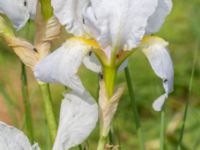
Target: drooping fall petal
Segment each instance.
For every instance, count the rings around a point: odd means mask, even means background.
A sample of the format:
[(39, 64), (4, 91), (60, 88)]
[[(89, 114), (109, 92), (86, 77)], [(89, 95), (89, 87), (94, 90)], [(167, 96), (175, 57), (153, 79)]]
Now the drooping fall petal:
[(150, 38), (145, 40), (143, 47), (143, 51), (149, 62), (150, 62), (151, 66), (156, 74), (156, 75), (162, 79), (164, 90), (165, 90), (165, 94), (164, 94), (154, 101), (156, 102), (153, 103), (153, 107), (156, 111), (160, 111), (165, 101), (168, 97), (169, 93), (171, 93), (173, 90), (174, 72), (173, 68), (173, 64), (170, 56), (166, 47), (167, 47), (168, 43), (162, 39), (157, 37), (153, 38)]
[(78, 76), (77, 77), (77, 73), (84, 57), (90, 49), (90, 46), (88, 46), (78, 41), (77, 41), (70, 40), (63, 44), (63, 45), (48, 56), (41, 60), (36, 66), (34, 72), (35, 76), (39, 81), (55, 83), (60, 83), (65, 85), (78, 92), (82, 93), (84, 88)]
[(61, 106), (60, 115), (60, 120), (59, 125), (58, 132), (53, 149), (54, 150), (67, 150), (70, 148), (82, 143), (90, 134), (95, 127), (98, 119), (98, 107), (96, 103), (92, 97), (85, 90), (83, 94), (78, 94), (77, 92), (73, 92), (66, 94)]

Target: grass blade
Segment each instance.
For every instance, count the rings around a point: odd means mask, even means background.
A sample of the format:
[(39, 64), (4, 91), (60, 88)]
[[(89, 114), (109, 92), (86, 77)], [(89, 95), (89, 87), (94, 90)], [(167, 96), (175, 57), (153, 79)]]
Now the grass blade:
[(31, 105), (29, 100), (28, 89), (27, 76), (26, 71), (26, 67), (22, 62), (21, 64), (21, 83), (23, 102), (24, 103), (25, 115), (26, 128), (28, 133), (28, 137), (29, 137), (31, 143), (33, 144), (34, 142), (34, 134), (32, 117), (31, 112)]
[(184, 135), (185, 127), (185, 126), (187, 119), (189, 107), (189, 99), (191, 95), (192, 88), (194, 75), (195, 71), (195, 68), (197, 63), (198, 53), (199, 44), (197, 41), (197, 45), (194, 52), (193, 60), (193, 64), (192, 68), (191, 77), (189, 83), (189, 92), (187, 100), (186, 98), (186, 102), (185, 106), (183, 119), (181, 127), (180, 135), (179, 139), (179, 143), (177, 149), (177, 150), (181, 150), (182, 149), (181, 147)]
[(125, 70), (125, 75), (127, 83), (129, 94), (131, 101), (131, 105), (132, 105), (135, 118), (135, 122), (137, 133), (139, 139), (140, 145), (140, 150), (145, 150), (145, 146), (144, 143), (142, 130), (141, 126), (140, 119), (139, 115), (136, 101), (134, 96), (134, 92), (133, 88), (132, 81), (128, 67), (126, 67)]

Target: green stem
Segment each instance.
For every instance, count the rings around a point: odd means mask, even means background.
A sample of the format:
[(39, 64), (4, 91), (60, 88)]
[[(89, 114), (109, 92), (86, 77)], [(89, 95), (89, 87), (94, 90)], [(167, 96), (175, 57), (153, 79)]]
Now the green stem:
[(78, 147), (79, 150), (82, 150), (82, 146), (80, 144)]
[(184, 135), (186, 120), (187, 122), (187, 118), (189, 106), (189, 99), (191, 94), (193, 82), (194, 72), (195, 74), (195, 69), (197, 61), (198, 55), (198, 50), (199, 44), (197, 40), (197, 45), (195, 49), (193, 59), (194, 57), (193, 62), (192, 70), (191, 75), (191, 76), (189, 84), (189, 92), (188, 97), (186, 101), (184, 112), (183, 120), (182, 122), (180, 134), (178, 148), (177, 146), (177, 150), (181, 150), (182, 148), (182, 143)]
[(130, 100), (131, 98), (131, 103), (133, 108), (135, 120), (135, 122), (137, 133), (139, 139), (140, 147), (141, 150), (145, 150), (145, 148), (144, 143), (142, 130), (141, 126), (140, 119), (138, 111), (137, 104), (135, 99), (134, 94), (133, 86), (131, 81), (132, 81), (128, 67), (126, 67), (125, 70), (125, 75), (126, 79), (129, 92)]
[(164, 108), (161, 112), (161, 122), (160, 135), (160, 150), (165, 150), (165, 111)]
[(105, 148), (105, 146), (107, 142), (107, 137), (103, 136), (101, 136), (99, 140), (97, 150), (104, 150)]
[(39, 83), (40, 88), (42, 95), (45, 109), (45, 113), (46, 117), (49, 130), (50, 134), (50, 136), (52, 143), (52, 145), (54, 141), (57, 133), (57, 123), (55, 117), (55, 115), (53, 109), (53, 105), (51, 96), (49, 86), (49, 84), (45, 83)]
[[(103, 75), (106, 91), (107, 92), (105, 96), (106, 97), (108, 98), (104, 100), (106, 101), (108, 100), (113, 96), (115, 83), (116, 77), (116, 69), (115, 64), (114, 66), (112, 62), (110, 65), (104, 66)], [(100, 138), (98, 144), (97, 150), (104, 150), (106, 144), (108, 139), (109, 133), (110, 132), (106, 133), (103, 133), (104, 128), (103, 125), (104, 124), (103, 119), (101, 120), (100, 118)], [(110, 131), (110, 126), (109, 129)]]
[(21, 77), (22, 91), (23, 103), (24, 101), (25, 116), (26, 128), (28, 133), (28, 137), (29, 137), (31, 143), (33, 144), (34, 142), (34, 135), (33, 124), (31, 112), (31, 105), (29, 100), (28, 91), (28, 86), (27, 79), (26, 68), (24, 64), (22, 62), (21, 64)]
[(104, 79), (107, 93), (108, 97), (112, 97), (113, 93), (114, 93), (114, 89), (116, 76), (116, 68), (111, 66), (105, 66), (104, 69)]
[(116, 144), (115, 143), (114, 134), (114, 130), (112, 125), (109, 133), (109, 143), (112, 145)]

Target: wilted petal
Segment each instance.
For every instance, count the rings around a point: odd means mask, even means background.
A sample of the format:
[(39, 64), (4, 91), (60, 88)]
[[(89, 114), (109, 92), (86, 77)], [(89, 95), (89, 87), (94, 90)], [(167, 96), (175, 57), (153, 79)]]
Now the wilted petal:
[(172, 61), (170, 56), (166, 47), (167, 47), (168, 43), (162, 39), (157, 37), (156, 38), (152, 38), (146, 39), (146, 40), (143, 44), (143, 51), (150, 63), (153, 69), (157, 76), (158, 76), (162, 79), (163, 83), (163, 86), (165, 90), (165, 94), (157, 99), (154, 103), (154, 109), (158, 111), (161, 110), (163, 103), (164, 105), (164, 100), (169, 96), (167, 95), (173, 91), (173, 89), (174, 73)]
[(149, 34), (157, 32), (161, 29), (160, 28), (164, 22), (167, 15), (171, 12), (172, 6), (172, 0), (158, 0), (158, 5), (155, 12), (153, 14), (149, 19), (148, 21), (148, 25), (146, 29), (146, 33)]
[(91, 52), (87, 53), (90, 55), (85, 56), (83, 60), (83, 65), (84, 63), (85, 67), (94, 72), (98, 73), (102, 72), (102, 67), (99, 61), (95, 55)]
[(15, 128), (16, 127), (9, 126), (6, 124), (2, 122), (0, 122), (0, 149), (3, 150), (39, 150), (39, 147), (36, 143), (36, 145), (32, 147), (28, 139), (25, 134), (21, 131)]
[(39, 81), (56, 83), (60, 83), (65, 85), (71, 88), (76, 91), (83, 92), (83, 86), (78, 76), (76, 75), (84, 57), (88, 51), (89, 51), (90, 47), (78, 41), (69, 40), (59, 48), (52, 53), (48, 56), (41, 60), (35, 67), (34, 72), (35, 76)]
[[(118, 48), (119, 49), (124, 48), (121, 46), (125, 46), (128, 50), (133, 48), (137, 46), (145, 33), (145, 29), (149, 18), (154, 12), (157, 6), (157, 0), (103, 0), (91, 0), (91, 5), (87, 8), (93, 10), (94, 15), (97, 23), (93, 23), (93, 25), (97, 25), (99, 29), (101, 34), (98, 38), (99, 42), (104, 46), (110, 45), (114, 48)], [(91, 22), (94, 22), (94, 17), (91, 17)], [(86, 14), (88, 18), (89, 17), (93, 15), (90, 15), (90, 16)], [(89, 11), (90, 13), (93, 11)]]
[(95, 127), (98, 119), (98, 107), (96, 103), (92, 97), (86, 92), (82, 93), (84, 94), (79, 94), (75, 92), (71, 92), (73, 93), (66, 94), (61, 106), (60, 117), (59, 127), (55, 143), (54, 144), (53, 150), (67, 150), (70, 148), (82, 143), (90, 134)]
[(0, 13), (2, 13), (6, 15), (13, 23), (15, 28), (19, 29), (23, 27), (29, 18), (29, 12), (27, 8), (26, 4), (24, 0), (0, 0)]
[(52, 6), (54, 9), (54, 13), (56, 17), (57, 17), (61, 24), (65, 26), (67, 31), (76, 35), (82, 36), (85, 32), (83, 28), (83, 22), (82, 11), (88, 4), (89, 0), (51, 0), (52, 2)]

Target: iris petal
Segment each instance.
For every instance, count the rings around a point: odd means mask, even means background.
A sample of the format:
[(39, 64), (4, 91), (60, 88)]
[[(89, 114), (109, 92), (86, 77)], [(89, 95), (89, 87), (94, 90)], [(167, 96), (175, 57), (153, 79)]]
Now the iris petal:
[[(128, 51), (129, 50), (137, 46), (139, 43), (145, 32), (145, 29), (147, 25), (147, 22), (149, 18), (154, 12), (157, 6), (157, 0), (117, 0), (91, 0), (91, 4), (88, 8), (93, 10), (93, 15), (87, 15), (87, 16), (89, 20), (90, 16), (95, 16), (96, 20), (96, 23), (94, 23), (94, 17), (91, 17), (91, 22), (93, 22), (93, 26), (96, 25), (99, 29), (101, 32), (100, 36), (96, 39), (104, 46), (102, 47), (110, 45), (114, 48), (122, 49), (120, 48), (126, 47)], [(88, 12), (92, 13), (92, 11), (91, 10)], [(94, 27), (91, 28), (94, 29)]]
[(98, 73), (102, 72), (102, 67), (96, 56), (91, 52), (89, 52), (89, 55), (84, 57), (83, 62), (83, 63), (86, 67), (87, 68), (92, 71)]
[(8, 16), (8, 18), (12, 21), (15, 28), (19, 29), (23, 27), (29, 18), (29, 13), (27, 8), (28, 7), (24, 5), (24, 0), (0, 0), (0, 13), (2, 13)]
[(149, 19), (148, 21), (148, 25), (146, 29), (146, 33), (149, 34), (154, 33), (159, 31), (161, 27), (164, 22), (164, 21), (167, 16), (171, 12), (172, 6), (172, 0), (158, 0), (158, 5), (155, 12), (153, 14)]
[(35, 67), (34, 72), (36, 78), (40, 81), (54, 83), (60, 83), (65, 85), (78, 92), (82, 93), (84, 88), (81, 82), (81, 81), (77, 75), (77, 73), (81, 64), (83, 59), (89, 50), (91, 46), (88, 46), (78, 41), (70, 41), (70, 40), (63, 44), (63, 45), (48, 56), (40, 61)]
[(169, 44), (163, 40), (159, 38), (151, 38), (146, 41), (146, 44), (143, 45), (143, 51), (149, 62), (150, 62), (151, 66), (156, 74), (157, 76), (161, 78), (163, 82), (163, 86), (165, 91), (165, 94), (160, 97), (154, 102), (153, 106), (156, 111), (160, 111), (161, 110), (165, 100), (168, 96), (173, 90), (174, 73), (173, 64), (170, 56), (166, 47)]
[(26, 23), (30, 17), (33, 19), (34, 19), (36, 12), (36, 10), (37, 0), (0, 0), (0, 13), (5, 14), (12, 22), (14, 26), (17, 30), (21, 29)]
[(54, 9), (54, 13), (56, 17), (57, 17), (61, 24), (65, 26), (67, 31), (76, 35), (81, 36), (85, 33), (84, 29), (83, 28), (83, 22), (82, 11), (84, 7), (86, 7), (89, 1), (90, 0), (52, 0), (52, 6)]
[(98, 107), (96, 103), (92, 97), (86, 91), (82, 94), (78, 94), (77, 92), (73, 92), (66, 94), (61, 106), (60, 117), (59, 127), (58, 132), (53, 149), (54, 150), (66, 150), (77, 145), (82, 143), (90, 134), (95, 127), (98, 119)]
[(38, 145), (37, 144), (32, 147), (28, 139), (24, 133), (14, 127), (8, 125), (2, 122), (0, 122), (0, 148), (3, 150), (40, 150)]

